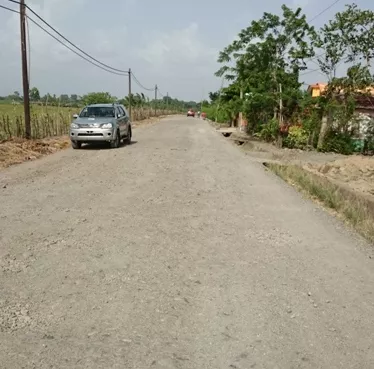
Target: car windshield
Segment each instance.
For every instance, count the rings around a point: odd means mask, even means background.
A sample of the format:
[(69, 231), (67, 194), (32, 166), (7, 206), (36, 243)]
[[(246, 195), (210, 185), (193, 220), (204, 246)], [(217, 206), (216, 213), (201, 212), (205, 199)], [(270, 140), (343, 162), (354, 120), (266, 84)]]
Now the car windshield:
[(115, 117), (115, 109), (112, 107), (107, 107), (103, 106), (105, 107), (86, 107), (81, 111), (80, 116), (81, 118), (98, 117)]

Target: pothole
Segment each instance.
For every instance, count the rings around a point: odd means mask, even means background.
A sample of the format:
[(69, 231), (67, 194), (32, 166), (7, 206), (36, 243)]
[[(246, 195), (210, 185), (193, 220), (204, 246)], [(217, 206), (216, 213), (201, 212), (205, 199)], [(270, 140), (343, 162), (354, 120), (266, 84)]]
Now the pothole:
[(29, 315), (29, 306), (21, 304), (9, 304), (4, 300), (0, 302), (0, 332), (13, 332), (19, 329), (25, 328), (33, 324), (31, 317)]

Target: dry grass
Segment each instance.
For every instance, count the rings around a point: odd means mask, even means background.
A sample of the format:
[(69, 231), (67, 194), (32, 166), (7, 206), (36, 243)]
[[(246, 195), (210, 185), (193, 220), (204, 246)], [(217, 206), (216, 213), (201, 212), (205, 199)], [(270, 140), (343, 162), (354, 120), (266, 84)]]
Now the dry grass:
[(297, 166), (289, 166), (270, 163), (266, 166), (287, 182), (295, 186), (302, 191), (321, 203), (328, 208), (333, 210), (351, 225), (362, 235), (370, 241), (374, 243), (374, 200), (363, 196), (351, 190), (333, 183), (327, 179), (306, 171), (302, 168)]
[(5, 141), (0, 143), (0, 169), (8, 167), (11, 165), (21, 163), (25, 161), (34, 160), (43, 156), (54, 153), (65, 148), (70, 147), (70, 140), (68, 136), (56, 137), (58, 138), (40, 139), (28, 140), (17, 138)]

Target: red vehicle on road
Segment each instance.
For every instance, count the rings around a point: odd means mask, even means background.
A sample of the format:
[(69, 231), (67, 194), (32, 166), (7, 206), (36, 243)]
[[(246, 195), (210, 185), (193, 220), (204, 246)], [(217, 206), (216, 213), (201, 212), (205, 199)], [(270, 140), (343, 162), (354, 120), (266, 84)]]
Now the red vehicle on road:
[(187, 113), (187, 117), (191, 117), (189, 116), (195, 117), (195, 113), (193, 109), (189, 109)]

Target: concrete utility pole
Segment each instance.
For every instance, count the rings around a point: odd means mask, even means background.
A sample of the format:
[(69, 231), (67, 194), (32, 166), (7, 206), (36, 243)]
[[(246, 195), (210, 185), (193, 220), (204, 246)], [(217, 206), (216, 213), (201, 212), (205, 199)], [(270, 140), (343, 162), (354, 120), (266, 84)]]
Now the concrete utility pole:
[(155, 88), (155, 108), (154, 106), (155, 110), (155, 117), (157, 113), (157, 97), (158, 87), (156, 83)]
[(282, 91), (282, 85), (280, 82), (279, 87), (279, 97), (280, 95), (279, 102), (279, 125), (282, 125), (283, 121), (283, 108)]
[(21, 41), (22, 68), (23, 92), (24, 107), (25, 125), (25, 135), (26, 139), (31, 139), (31, 123), (30, 110), (29, 87), (29, 82), (27, 60), (27, 55), (26, 32), (26, 11), (25, 0), (20, 0), (20, 19)]
[(283, 109), (282, 90), (282, 85), (283, 84), (279, 83), (279, 130), (278, 143), (278, 147), (280, 147), (280, 149), (283, 145), (283, 135), (282, 131), (283, 127)]
[(204, 96), (205, 92), (203, 88), (202, 95), (200, 105), (200, 117), (203, 111), (203, 106)]
[(129, 68), (128, 75), (128, 94), (129, 106), (129, 110), (130, 122), (132, 119), (132, 99), (131, 82), (132, 77), (131, 74), (131, 68)]
[(167, 97), (166, 101), (167, 111), (169, 107), (169, 95), (168, 91), (166, 95)]
[[(241, 110), (239, 113), (239, 129), (241, 132), (243, 120), (243, 114)], [(241, 86), (240, 91), (240, 99), (243, 100), (243, 89)]]

